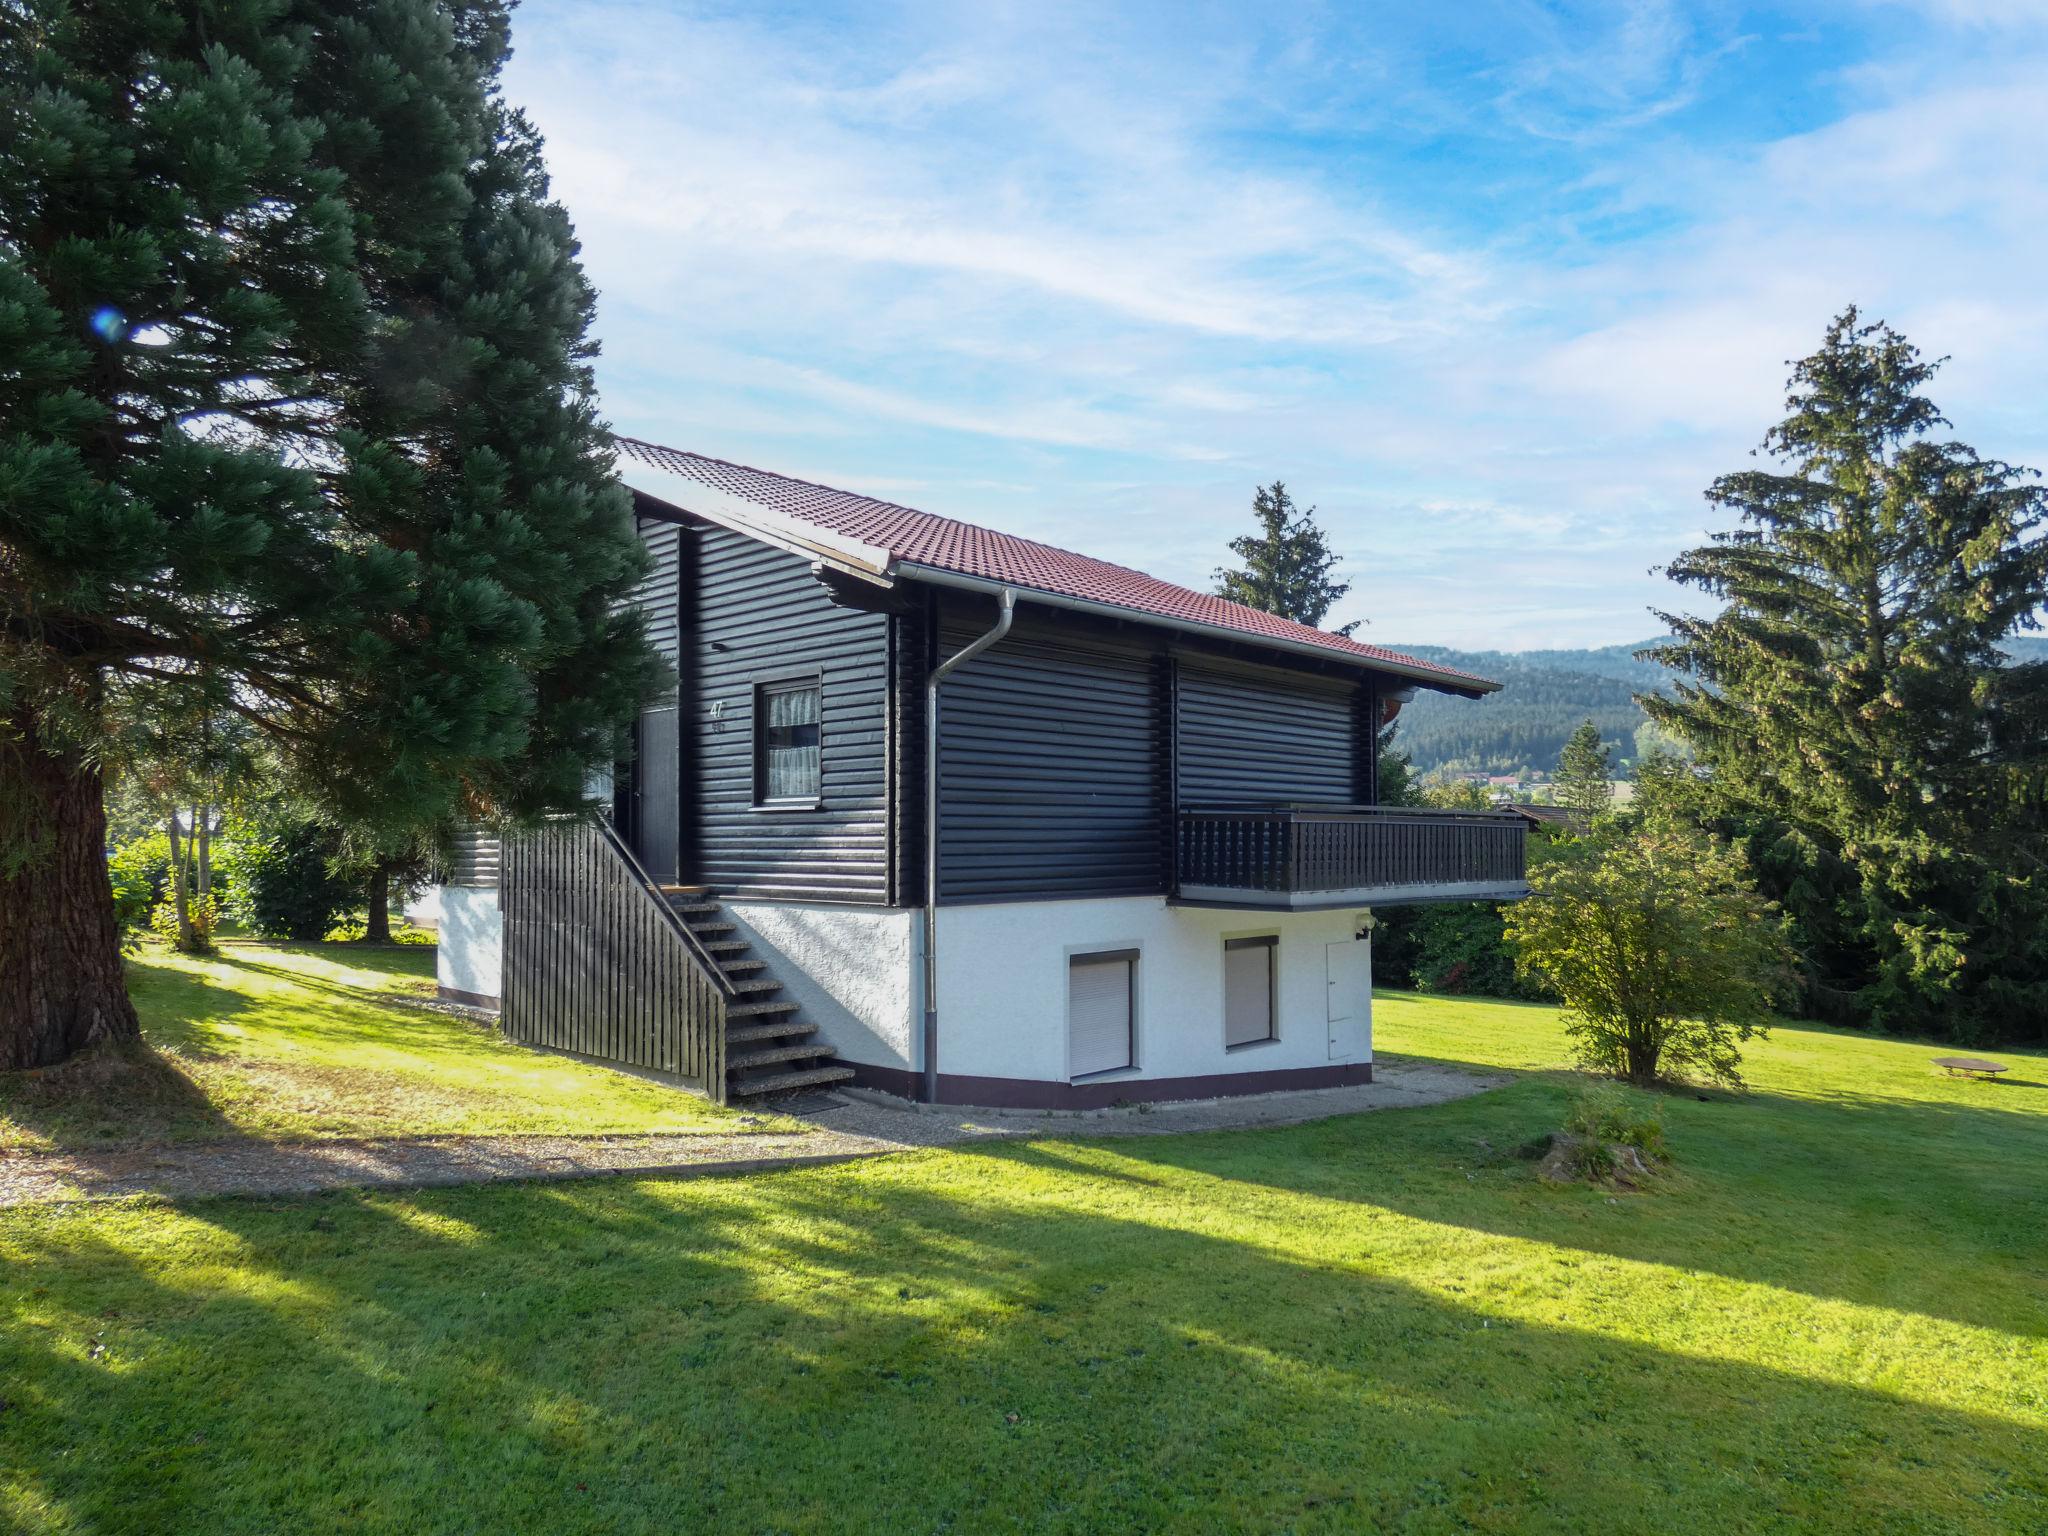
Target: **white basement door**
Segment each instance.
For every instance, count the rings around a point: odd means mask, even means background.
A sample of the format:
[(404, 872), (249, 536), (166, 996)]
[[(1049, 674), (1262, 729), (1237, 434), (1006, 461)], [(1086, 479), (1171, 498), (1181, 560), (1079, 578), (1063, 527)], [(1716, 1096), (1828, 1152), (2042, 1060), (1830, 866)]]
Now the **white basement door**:
[(1070, 959), (1068, 1019), (1070, 1077), (1077, 1078), (1133, 1066), (1133, 1002), (1136, 955), (1134, 951), (1074, 956)]

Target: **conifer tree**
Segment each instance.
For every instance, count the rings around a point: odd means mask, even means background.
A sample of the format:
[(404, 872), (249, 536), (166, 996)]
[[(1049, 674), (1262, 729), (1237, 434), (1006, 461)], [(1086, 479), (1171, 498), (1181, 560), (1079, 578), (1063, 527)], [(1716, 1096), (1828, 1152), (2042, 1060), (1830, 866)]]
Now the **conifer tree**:
[[(1215, 572), (1218, 595), (1311, 626), (1319, 626), (1332, 605), (1350, 590), (1350, 584), (1330, 578), (1340, 558), (1329, 550), (1325, 534), (1315, 523), (1315, 507), (1297, 510), (1283, 482), (1255, 488), (1253, 513), (1259, 532), (1231, 540), (1230, 549), (1245, 563), (1241, 569), (1220, 568)], [(1347, 635), (1358, 626), (1353, 622), (1335, 632)]]
[(1738, 515), (1741, 526), (1676, 559), (1671, 576), (1726, 603), (1714, 618), (1664, 615), (1676, 639), (1652, 654), (1684, 675), (1671, 698), (1641, 698), (1653, 721), (1688, 740), (1710, 772), (1711, 798), (1729, 829), (1744, 834), (1769, 894), (1783, 901), (1803, 957), (1808, 1006), (1820, 1013), (1969, 1036), (2042, 1029), (2048, 1014), (2048, 848), (2042, 668), (2003, 668), (2000, 644), (2029, 627), (2048, 592), (2047, 503), (2034, 475), (1933, 435), (1947, 424), (1923, 391), (1935, 370), (1899, 333), (1849, 310), (1832, 323), (1820, 351), (1793, 366), (1787, 417), (1765, 437), (1766, 465), (1717, 479), (1708, 500)]
[(1602, 814), (1609, 808), (1613, 795), (1611, 753), (1605, 746), (1593, 721), (1587, 718), (1572, 734), (1561, 753), (1556, 782), (1557, 803), (1581, 814), (1589, 820)]
[(590, 299), (565, 215), (548, 200), (537, 135), (496, 96), (508, 39), (504, 4), (401, 0), (347, 8), (295, 0), (135, 0), (99, 6), (0, 0), (0, 725), (0, 1068), (48, 1063), (137, 1027), (123, 988), (104, 857), (103, 774), (121, 721), (233, 714), (263, 734), (299, 791), (374, 841), (395, 847), (457, 810), (518, 815), (579, 804), (589, 768), (611, 761), (658, 666), (633, 620), (614, 612), (641, 560), (590, 392)]

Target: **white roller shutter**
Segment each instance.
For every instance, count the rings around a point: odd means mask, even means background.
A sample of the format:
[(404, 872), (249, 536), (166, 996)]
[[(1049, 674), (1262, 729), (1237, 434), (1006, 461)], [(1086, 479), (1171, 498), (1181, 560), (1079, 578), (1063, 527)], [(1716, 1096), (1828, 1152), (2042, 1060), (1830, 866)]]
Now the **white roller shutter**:
[(1078, 1078), (1134, 1065), (1133, 1005), (1136, 953), (1126, 951), (1117, 953), (1076, 956), (1070, 960), (1068, 1019), (1070, 1076)]
[(1224, 955), (1224, 985), (1226, 1046), (1237, 1046), (1267, 1040), (1274, 1036), (1273, 1003), (1273, 965), (1276, 941), (1272, 936), (1226, 941)]

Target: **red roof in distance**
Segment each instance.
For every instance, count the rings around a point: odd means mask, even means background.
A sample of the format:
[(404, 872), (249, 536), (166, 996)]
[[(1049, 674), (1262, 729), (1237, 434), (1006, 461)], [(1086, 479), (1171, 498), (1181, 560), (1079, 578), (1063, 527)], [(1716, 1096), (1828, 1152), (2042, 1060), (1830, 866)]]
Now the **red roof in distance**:
[(887, 553), (896, 562), (1075, 599), (1244, 636), (1327, 650), (1360, 663), (1382, 665), (1425, 681), (1434, 676), (1453, 689), (1491, 691), (1499, 684), (1462, 671), (1324, 631), (1217, 596), (1162, 581), (1143, 572), (1024, 538), (873, 498), (623, 436), (620, 450), (647, 466)]

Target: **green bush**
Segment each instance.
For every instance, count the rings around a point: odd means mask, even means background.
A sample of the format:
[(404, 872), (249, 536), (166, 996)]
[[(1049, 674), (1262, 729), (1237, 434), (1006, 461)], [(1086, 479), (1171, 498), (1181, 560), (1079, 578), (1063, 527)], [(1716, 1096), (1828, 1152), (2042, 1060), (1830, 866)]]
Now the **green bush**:
[(1501, 906), (1493, 903), (1446, 903), (1381, 909), (1374, 937), (1374, 970), (1379, 984), (1450, 995), (1470, 995), (1547, 1001), (1554, 996), (1539, 978), (1518, 975), (1514, 955), (1506, 940)]
[[(1616, 1143), (1634, 1146), (1648, 1160), (1662, 1160), (1667, 1156), (1661, 1106), (1647, 1096), (1611, 1082), (1595, 1082), (1582, 1087), (1564, 1121), (1566, 1130), (1601, 1144)], [(1606, 1171), (1611, 1172), (1611, 1154)]]
[(138, 930), (149, 922), (152, 911), (169, 891), (170, 848), (167, 834), (159, 830), (118, 846), (109, 859), (109, 874), (113, 889), (117, 917), (124, 930)]
[(337, 877), (334, 864), (340, 852), (340, 838), (332, 829), (312, 821), (291, 822), (241, 844), (238, 856), (238, 915), (262, 937), (314, 942), (325, 938), (339, 915), (353, 907), (357, 896), (353, 883)]
[[(220, 911), (218, 899), (210, 895), (202, 897), (195, 893), (187, 899), (187, 914), (193, 937), (192, 953), (210, 954), (215, 951), (215, 935), (219, 927)], [(148, 924), (152, 932), (168, 943), (177, 946), (181, 936), (174, 897), (167, 893), (149, 913)]]

